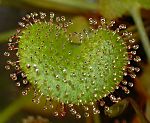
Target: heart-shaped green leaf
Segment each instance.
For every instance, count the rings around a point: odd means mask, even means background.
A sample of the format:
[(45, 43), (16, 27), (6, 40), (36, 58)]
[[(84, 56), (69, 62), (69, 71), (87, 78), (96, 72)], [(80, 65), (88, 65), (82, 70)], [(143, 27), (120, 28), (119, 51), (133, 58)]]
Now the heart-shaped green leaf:
[[(109, 98), (112, 103), (116, 103), (122, 98), (115, 94), (115, 89), (121, 89), (127, 94), (130, 92), (128, 87), (133, 87), (133, 82), (127, 82), (126, 77), (135, 78), (136, 76), (135, 72), (141, 70), (137, 67), (130, 66), (130, 61), (135, 62), (141, 61), (140, 57), (136, 55), (136, 50), (140, 47), (134, 44), (135, 40), (131, 38), (132, 33), (125, 31), (126, 27), (123, 23), (113, 31), (111, 29), (115, 22), (113, 20), (109, 23), (103, 18), (98, 21), (90, 17), (88, 24), (85, 19), (79, 18), (74, 21), (66, 21), (65, 16), (57, 17), (51, 11), (49, 18), (46, 18), (46, 13), (41, 12), (39, 13), (31, 13), (22, 18), (23, 22), (18, 22), (21, 28), (17, 30), (17, 33), (9, 39), (8, 48), (9, 52), (5, 52), (4, 55), (8, 57), (15, 54), (19, 60), (8, 60), (5, 68), (8, 70), (14, 67), (15, 72), (10, 74), (11, 78), (16, 81), (17, 86), (25, 85), (25, 90), (21, 93), (26, 96), (31, 87), (34, 91), (33, 102), (38, 103), (43, 95), (46, 99), (44, 109), (53, 108), (53, 101), (60, 101), (60, 106), (61, 116), (65, 115), (65, 105), (66, 103), (71, 113), (81, 119), (81, 115), (75, 110), (76, 105), (82, 105), (85, 111), (84, 116), (87, 117), (91, 114), (90, 110), (92, 109), (93, 114), (98, 114), (101, 112), (96, 108), (95, 103), (98, 102), (100, 106), (103, 106), (105, 110), (109, 111), (109, 108), (105, 99)], [(84, 20), (85, 23), (77, 27), (80, 23), (76, 20)], [(58, 117), (59, 112), (55, 110), (54, 115)], [(128, 40), (127, 45), (124, 39)]]
[(64, 103), (84, 104), (98, 100), (104, 97), (114, 90), (117, 84), (122, 80), (123, 72), (123, 68), (127, 63), (127, 52), (125, 46), (121, 43), (125, 42), (121, 39), (117, 40), (119, 36), (111, 31), (104, 29), (99, 29), (95, 32), (88, 32), (88, 35), (83, 34), (83, 39), (78, 43), (74, 43), (73, 39), (74, 40), (80, 39), (78, 34), (72, 33), (72, 36), (69, 38), (68, 34), (62, 28), (58, 28), (55, 24), (50, 25), (49, 23), (37, 23), (31, 26), (24, 30), (21, 38), (19, 42), (19, 51), (20, 67), (25, 73), (29, 82), (35, 85), (35, 83), (42, 94), (47, 95), (53, 98), (59, 100)]

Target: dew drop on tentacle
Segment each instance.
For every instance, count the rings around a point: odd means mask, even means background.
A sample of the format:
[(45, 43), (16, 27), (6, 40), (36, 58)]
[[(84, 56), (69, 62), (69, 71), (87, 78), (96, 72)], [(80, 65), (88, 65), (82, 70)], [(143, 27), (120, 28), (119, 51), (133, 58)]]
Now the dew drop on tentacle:
[(11, 79), (13, 80), (17, 80), (17, 75), (15, 73), (11, 73), (13, 74), (10, 74)]
[(126, 25), (125, 24), (121, 24), (120, 26), (119, 24), (119, 29), (126, 29)]
[(20, 87), (21, 83), (20, 85), (20, 82), (16, 82), (16, 86), (19, 87)]
[(9, 57), (10, 55), (10, 53), (8, 52), (4, 52), (4, 56), (5, 56)]
[(55, 15), (53, 12), (50, 12), (50, 19), (53, 19)]
[(10, 65), (6, 65), (5, 68), (6, 70), (10, 70)]

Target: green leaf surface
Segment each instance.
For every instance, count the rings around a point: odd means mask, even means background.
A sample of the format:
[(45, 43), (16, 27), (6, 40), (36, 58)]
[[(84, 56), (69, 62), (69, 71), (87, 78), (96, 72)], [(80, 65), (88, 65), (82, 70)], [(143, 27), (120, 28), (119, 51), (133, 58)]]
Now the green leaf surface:
[[(62, 28), (57, 29), (55, 24), (51, 25), (44, 23), (39, 23), (35, 24), (24, 31), (20, 40), (19, 45), (19, 52), (20, 63), (21, 69), (26, 73), (28, 80), (34, 85), (36, 82), (38, 87), (44, 95), (50, 95), (54, 99), (59, 100), (64, 103), (83, 104), (98, 100), (113, 91), (117, 84), (122, 80), (123, 72), (122, 67), (127, 64), (127, 59), (126, 48), (122, 45), (123, 39), (120, 39), (117, 43), (118, 35), (109, 30), (103, 29), (99, 29), (96, 33), (89, 32), (88, 36), (83, 36), (82, 42), (80, 39), (78, 35), (73, 33), (68, 42), (68, 35), (64, 32)], [(74, 43), (74, 40), (78, 40), (81, 41), (80, 43)], [(31, 67), (29, 68), (27, 67), (28, 63)], [(115, 63), (116, 68), (112, 67)]]

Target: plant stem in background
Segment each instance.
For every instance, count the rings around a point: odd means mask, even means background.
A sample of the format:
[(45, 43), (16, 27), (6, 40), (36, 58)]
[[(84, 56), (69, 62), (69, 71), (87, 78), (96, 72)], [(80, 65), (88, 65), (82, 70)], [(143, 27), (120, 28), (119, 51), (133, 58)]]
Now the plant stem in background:
[(136, 5), (132, 8), (134, 9), (130, 9), (132, 10), (130, 11), (135, 23), (137, 26), (137, 28), (139, 32), (143, 46), (146, 54), (147, 55), (148, 63), (150, 63), (150, 44), (149, 39), (146, 33), (143, 22), (141, 17), (140, 10), (139, 6), (137, 5), (136, 7)]
[(26, 96), (22, 96), (17, 99), (4, 110), (5, 111), (0, 112), (0, 123), (4, 123), (9, 120), (12, 116), (20, 110), (26, 105), (27, 101), (27, 99), (28, 101), (30, 97), (31, 99), (30, 95)]
[(21, 0), (25, 3), (36, 7), (40, 7), (49, 9), (52, 8), (50, 9), (55, 9), (68, 12), (68, 11), (71, 12), (79, 12), (84, 11), (82, 12), (87, 12), (87, 10), (90, 11), (96, 11), (98, 7), (96, 3), (90, 3), (89, 5), (88, 1), (86, 4), (85, 0), (83, 3), (83, 1), (67, 0), (41, 0), (43, 1), (39, 0)]
[(0, 43), (3, 43), (4, 42), (11, 36), (15, 33), (15, 30), (10, 30), (12, 31), (8, 31), (0, 34)]
[(93, 114), (94, 123), (101, 123), (100, 115), (99, 114), (95, 114), (94, 116)]
[(132, 106), (140, 120), (141, 120), (141, 123), (149, 123), (149, 122), (144, 115), (143, 112), (142, 113), (138, 106), (136, 102), (131, 98), (127, 98), (127, 99)]

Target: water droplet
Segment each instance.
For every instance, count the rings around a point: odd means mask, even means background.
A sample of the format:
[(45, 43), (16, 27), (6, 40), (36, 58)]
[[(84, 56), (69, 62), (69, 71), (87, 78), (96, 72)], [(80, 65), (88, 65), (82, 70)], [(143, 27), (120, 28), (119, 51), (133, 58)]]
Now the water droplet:
[(76, 74), (74, 72), (70, 75), (73, 77), (76, 77)]
[(52, 12), (50, 12), (50, 18), (54, 18), (55, 14)]
[(38, 104), (40, 103), (40, 99), (39, 98), (35, 100), (35, 103)]
[(24, 27), (25, 27), (25, 24), (22, 22), (18, 22), (19, 26)]
[(136, 74), (132, 73), (131, 75), (130, 73), (131, 78), (136, 78)]
[(128, 44), (127, 49), (131, 49), (131, 46), (129, 45)]
[(64, 28), (67, 28), (69, 25), (69, 23), (67, 22), (64, 23)]
[(10, 74), (11, 79), (13, 80), (17, 80), (17, 77), (15, 73), (14, 74)]
[(21, 85), (20, 82), (17, 82), (16, 85), (18, 87)]
[(96, 114), (100, 114), (100, 110), (96, 110)]
[(60, 22), (60, 17), (56, 17), (56, 22)]
[(135, 62), (140, 62), (141, 60), (142, 59), (138, 56), (137, 55), (134, 59)]
[(131, 93), (130, 92), (130, 90), (126, 89), (125, 92), (127, 94)]
[(125, 85), (127, 85), (127, 81), (126, 80), (122, 80), (122, 84)]
[(37, 101), (33, 98), (32, 101), (34, 103)]
[(135, 39), (131, 39), (130, 38), (129, 43), (135, 43)]
[(98, 23), (95, 19), (93, 22), (94, 26), (95, 25)]
[(77, 113), (75, 109), (71, 108), (70, 111), (74, 116), (76, 113)]
[(9, 38), (9, 42), (12, 42), (12, 38)]
[(107, 106), (103, 107), (105, 108), (105, 111), (109, 111), (109, 107)]
[(54, 108), (54, 107), (51, 103), (49, 106), (51, 109)]
[(136, 55), (136, 51), (131, 51), (131, 54)]
[(19, 70), (20, 68), (17, 64), (15, 67), (15, 70)]
[(76, 118), (79, 119), (81, 118), (81, 116), (78, 112), (78, 114), (76, 114)]
[(133, 45), (133, 49), (137, 50), (138, 48), (139, 50), (139, 45)]
[(133, 35), (132, 32), (129, 32), (128, 35), (130, 37)]
[(21, 73), (21, 76), (24, 78), (26, 78), (26, 74), (25, 73)]
[(106, 20), (104, 19), (106, 18), (101, 18), (100, 20), (102, 25), (104, 25)]
[(116, 97), (114, 95), (110, 95), (110, 99), (112, 102), (116, 102)]
[(85, 112), (84, 116), (87, 117), (89, 117), (89, 113)]
[(54, 116), (58, 116), (59, 115), (58, 112), (54, 112)]
[(99, 110), (95, 109), (93, 111), (94, 114), (99, 114), (101, 112)]
[(58, 91), (60, 89), (60, 85), (57, 84), (56, 87)]
[(124, 76), (127, 76), (129, 74), (126, 72), (124, 72)]
[(37, 65), (35, 64), (32, 65), (34, 66), (32, 67), (37, 68)]
[(4, 52), (4, 56), (8, 56), (6, 57), (10, 56), (10, 53), (9, 52)]
[(133, 87), (133, 83), (129, 82), (128, 85), (131, 87)]
[(23, 84), (28, 84), (28, 82), (25, 78), (23, 81)]
[(109, 25), (109, 27), (113, 27), (113, 26), (115, 23), (116, 22), (112, 20)]
[[(127, 32), (123, 32), (122, 36), (123, 35), (124, 36), (128, 36), (130, 34)], [(129, 41), (130, 43), (130, 40)]]
[(46, 17), (46, 13), (40, 12), (39, 15), (40, 13), (40, 18), (43, 19)]
[(65, 69), (63, 69), (63, 73), (66, 74), (67, 72), (67, 70)]
[(119, 88), (118, 84), (115, 88), (115, 89), (119, 89)]
[(43, 110), (47, 110), (48, 109), (46, 105), (45, 107), (44, 105)]
[(126, 29), (126, 25), (125, 24), (121, 24), (120, 26), (119, 24), (119, 29)]
[(118, 80), (116, 79), (118, 78), (114, 78), (114, 81)]
[(22, 95), (24, 96), (27, 95), (27, 90), (23, 90), (25, 91), (22, 91)]
[(10, 66), (8, 65), (6, 65), (5, 68), (6, 70), (10, 70)]
[(22, 20), (26, 20), (26, 18), (24, 17), (22, 17)]
[(30, 64), (27, 64), (26, 67), (29, 68), (30, 68)]
[(59, 75), (55, 75), (55, 78), (58, 79), (59, 79)]
[(39, 69), (35, 69), (35, 72), (38, 73), (39, 71)]
[(135, 72), (139, 72), (140, 70), (140, 68), (136, 67), (135, 68)]
[(34, 12), (34, 14), (33, 12), (34, 16), (38, 16), (38, 13)]
[(30, 19), (31, 16), (28, 14), (27, 13), (26, 18)]
[(61, 16), (61, 21), (65, 21), (65, 19), (66, 21), (65, 16)]
[(94, 22), (93, 18), (89, 18), (89, 24), (93, 24), (93, 20)]
[(100, 106), (104, 106), (105, 104), (106, 103), (102, 100), (103, 101), (99, 101)]

